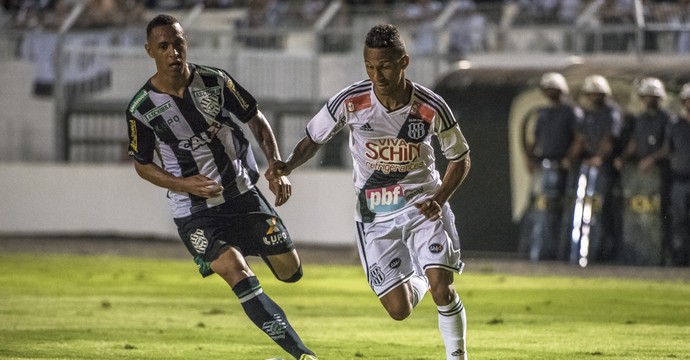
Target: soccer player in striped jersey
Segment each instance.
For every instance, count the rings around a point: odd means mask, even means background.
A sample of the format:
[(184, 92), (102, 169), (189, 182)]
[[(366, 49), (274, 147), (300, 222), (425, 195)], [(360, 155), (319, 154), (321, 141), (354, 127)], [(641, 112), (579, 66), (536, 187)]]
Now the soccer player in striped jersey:
[[(126, 111), (129, 135), (129, 153), (134, 159), (134, 166), (139, 176), (157, 186), (168, 189), (168, 199), (180, 237), (205, 277), (215, 273), (222, 277), (232, 288), (248, 317), (284, 350), (299, 360), (315, 360), (314, 353), (306, 347), (279, 306), (263, 292), (262, 287), (245, 260), (245, 256), (261, 256), (278, 279), (285, 282), (297, 282), (302, 276), (301, 263), (288, 233), (278, 214), (255, 186), (260, 176), (251, 147), (241, 128), (232, 117), (247, 124), (270, 164), (281, 159), (272, 130), (264, 115), (259, 111), (255, 99), (224, 70), (186, 62), (187, 37), (180, 23), (171, 15), (157, 15), (147, 26), (146, 52), (155, 62), (157, 70), (133, 98)], [(271, 179), (269, 187), (276, 196), (275, 205), (281, 205), (290, 197), (291, 185), (285, 177)], [(160, 165), (154, 161), (154, 154), (158, 155)]]
[[(458, 188), (470, 169), (469, 147), (449, 107), (441, 97), (424, 87), (405, 78), (405, 71), (410, 61), (397, 28), (392, 25), (379, 25), (372, 28), (366, 36), (364, 51), (364, 62), (369, 79), (352, 84), (328, 100), (326, 104), (308, 123), (305, 137), (301, 139), (286, 162), (275, 161), (265, 173), (270, 180), (285, 176), (312, 157), (324, 143), (346, 126), (350, 129), (350, 147), (354, 169), (354, 184), (357, 197), (356, 222), (358, 246), (363, 267), (371, 287), (393, 320), (404, 320), (429, 290), (438, 309), (439, 328), (446, 348), (446, 358), (450, 360), (466, 359), (465, 331), (466, 325), (464, 306), (454, 287), (454, 274), (462, 272), (463, 264), (460, 259), (460, 244), (448, 200)], [(436, 169), (431, 139), (437, 137), (445, 157), (450, 161), (443, 178)]]

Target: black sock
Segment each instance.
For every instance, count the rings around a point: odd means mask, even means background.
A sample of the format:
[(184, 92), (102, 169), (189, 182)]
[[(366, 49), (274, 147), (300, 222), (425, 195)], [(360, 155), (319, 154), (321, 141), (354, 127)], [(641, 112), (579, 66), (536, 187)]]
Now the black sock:
[(258, 280), (255, 276), (251, 276), (237, 283), (232, 289), (239, 299), (244, 310), (247, 315), (253, 322), (282, 348), (297, 359), (303, 354), (315, 355), (303, 343), (296, 332), (289, 323), (285, 314), (281, 308), (271, 299), (264, 293)]

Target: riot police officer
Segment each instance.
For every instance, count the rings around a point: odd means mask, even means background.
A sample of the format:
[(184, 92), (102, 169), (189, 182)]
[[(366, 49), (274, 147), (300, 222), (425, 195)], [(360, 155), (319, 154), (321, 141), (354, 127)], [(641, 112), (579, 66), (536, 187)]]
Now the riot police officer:
[(525, 236), (521, 250), (528, 253), (531, 261), (565, 259), (565, 245), (561, 241), (561, 227), (566, 180), (572, 161), (574, 140), (577, 123), (581, 121), (583, 114), (582, 110), (565, 98), (569, 93), (569, 86), (562, 74), (555, 72), (547, 72), (541, 76), (540, 87), (549, 104), (538, 109), (534, 134), (534, 142), (527, 146), (528, 167), (532, 175), (533, 183), (528, 219), (523, 223)]
[(622, 113), (618, 104), (613, 100), (610, 86), (607, 79), (600, 75), (592, 75), (585, 78), (581, 91), (585, 95), (587, 106), (584, 112), (584, 118), (577, 128), (575, 151), (581, 161), (577, 177), (575, 191), (576, 195), (570, 217), (571, 221), (570, 242), (570, 261), (584, 267), (591, 261), (599, 261), (610, 260), (615, 245), (614, 212), (612, 190), (616, 176), (613, 164), (614, 147), (622, 129)]
[(633, 118), (631, 136), (616, 164), (621, 172), (621, 186), (624, 202), (622, 236), (619, 251), (622, 263), (628, 265), (661, 265), (663, 261), (664, 228), (662, 218), (662, 201), (666, 176), (663, 145), (666, 129), (671, 116), (668, 112), (661, 108), (661, 103), (666, 97), (665, 85), (657, 78), (650, 77), (640, 80), (636, 92), (644, 105), (644, 110)]
[(669, 210), (671, 221), (671, 241), (672, 263), (677, 266), (690, 266), (690, 260), (690, 83), (686, 83), (679, 94), (685, 113), (671, 119), (668, 125), (664, 147), (667, 152), (670, 161), (671, 187), (670, 206)]

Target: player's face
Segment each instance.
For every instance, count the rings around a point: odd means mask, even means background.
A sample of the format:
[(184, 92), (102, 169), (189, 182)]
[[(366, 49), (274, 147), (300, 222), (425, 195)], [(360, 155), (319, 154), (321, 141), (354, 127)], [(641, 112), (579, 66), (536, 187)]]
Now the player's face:
[(382, 96), (391, 96), (405, 89), (405, 75), (404, 71), (409, 63), (409, 58), (406, 54), (401, 56), (399, 52), (389, 49), (383, 49), (364, 47), (364, 59), (366, 71), (374, 86), (375, 94)]
[(174, 77), (183, 75), (186, 70), (186, 62), (187, 42), (185, 33), (180, 24), (176, 23), (177, 24), (160, 26), (153, 28), (151, 34), (147, 39), (146, 50), (149, 56), (155, 60), (156, 66), (158, 73)]

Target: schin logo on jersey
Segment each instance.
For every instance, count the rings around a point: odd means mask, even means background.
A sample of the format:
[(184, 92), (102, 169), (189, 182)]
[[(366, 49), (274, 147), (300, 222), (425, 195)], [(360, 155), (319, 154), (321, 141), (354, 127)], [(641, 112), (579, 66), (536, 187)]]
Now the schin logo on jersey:
[(418, 159), (420, 155), (421, 144), (415, 143), (408, 143), (405, 139), (391, 138), (369, 140), (365, 145), (366, 150), (365, 155), (368, 159), (375, 161), (383, 161), (395, 163), (408, 163)]
[(221, 88), (217, 86), (191, 92), (196, 99), (197, 99), (200, 105), (203, 112), (211, 116), (211, 117), (215, 117), (220, 111), (220, 106), (218, 98), (221, 92)]
[(409, 172), (424, 166), (423, 162), (419, 161), (421, 149), (421, 144), (417, 143), (408, 143), (405, 139), (391, 138), (379, 139), (368, 141), (365, 145), (365, 157), (370, 160), (366, 162), (366, 166), (370, 169), (383, 172), (384, 174), (388, 174), (392, 172)]
[(197, 252), (201, 254), (205, 253), (206, 250), (208, 245), (208, 241), (202, 229), (197, 229), (194, 233), (189, 236), (190, 242), (191, 240), (192, 245)]

